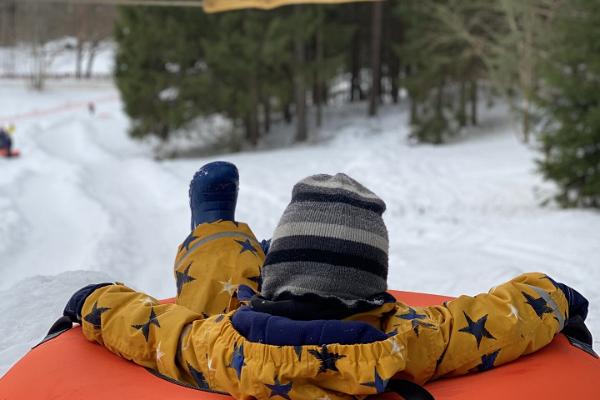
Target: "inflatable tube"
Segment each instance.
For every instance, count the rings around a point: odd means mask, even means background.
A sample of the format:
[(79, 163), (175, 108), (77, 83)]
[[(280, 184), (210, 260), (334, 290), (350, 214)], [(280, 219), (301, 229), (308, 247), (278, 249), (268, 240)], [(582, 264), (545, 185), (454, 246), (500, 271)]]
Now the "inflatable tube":
[[(76, 327), (34, 348), (10, 369), (0, 381), (0, 399), (5, 400), (33, 399), (38, 400), (62, 399), (111, 400), (119, 399), (166, 400), (232, 399), (225, 395), (201, 391), (165, 380), (143, 368), (120, 358), (98, 345), (87, 341)], [(593, 399), (600, 398), (600, 361), (582, 350), (571, 345), (565, 336), (558, 334), (552, 343), (540, 351), (489, 371), (429, 383), (424, 387), (437, 399), (466, 399), (489, 400), (520, 399)], [(439, 304), (452, 298), (427, 294), (404, 292), (391, 292), (399, 299), (409, 304), (419, 306)], [(377, 397), (390, 400), (400, 398), (392, 393)]]

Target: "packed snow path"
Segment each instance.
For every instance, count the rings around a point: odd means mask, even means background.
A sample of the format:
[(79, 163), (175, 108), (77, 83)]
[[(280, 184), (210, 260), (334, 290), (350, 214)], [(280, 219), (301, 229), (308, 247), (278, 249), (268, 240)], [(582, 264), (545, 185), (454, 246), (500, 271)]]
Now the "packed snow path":
[[(291, 187), (297, 180), (314, 173), (348, 173), (380, 195), (389, 205), (385, 215), (391, 242), (389, 288), (453, 295), (475, 294), (526, 271), (542, 271), (582, 291), (592, 302), (589, 324), (600, 344), (600, 214), (592, 211), (560, 210), (553, 206), (543, 207), (539, 204), (553, 192), (535, 173), (536, 153), (519, 143), (509, 122), (499, 116), (502, 112), (489, 112), (477, 132), (446, 146), (410, 146), (407, 142), (406, 114), (397, 108), (386, 109), (378, 120), (364, 120), (362, 107), (346, 106), (332, 110), (319, 136), (332, 138), (320, 144), (298, 146), (290, 149), (241, 153), (218, 157), (238, 164), (241, 180), (237, 219), (250, 223), (259, 238), (269, 237), (290, 197)], [(96, 115), (90, 115), (85, 107), (66, 106), (119, 96), (111, 84), (53, 84), (45, 93), (28, 92), (20, 82), (0, 81), (0, 118), (49, 108), (57, 111), (35, 118), (21, 118), (14, 141), (24, 156), (18, 159), (0, 160), (0, 296), (7, 301), (0, 302), (0, 375), (39, 339), (58, 315), (72, 292), (87, 283), (116, 279), (160, 298), (175, 295), (171, 266), (178, 243), (189, 233), (188, 183), (195, 170), (213, 158), (155, 162), (148, 144), (134, 142), (127, 137), (127, 121), (118, 100), (98, 103)]]

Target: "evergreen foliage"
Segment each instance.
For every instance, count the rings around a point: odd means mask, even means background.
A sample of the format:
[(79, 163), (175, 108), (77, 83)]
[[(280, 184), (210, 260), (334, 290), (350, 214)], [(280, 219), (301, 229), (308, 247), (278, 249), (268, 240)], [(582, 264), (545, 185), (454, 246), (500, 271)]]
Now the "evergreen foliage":
[(243, 127), (247, 141), (256, 146), (261, 130), (259, 112), (260, 106), (270, 101), (276, 91), (275, 83), (287, 80), (284, 68), (290, 62), (287, 50), (289, 42), (284, 21), (263, 12), (251, 10), (245, 10), (215, 16), (213, 22), (217, 32), (226, 32), (226, 34), (216, 34), (196, 39), (201, 41), (205, 53), (212, 104), (215, 112), (222, 112)]
[[(541, 137), (546, 157), (538, 164), (544, 176), (557, 182), (561, 190), (558, 200), (565, 206), (600, 206), (600, 4), (595, 0), (574, 0), (568, 4), (549, 0), (505, 0), (498, 2), (483, 0), (406, 0), (384, 2), (382, 18), (372, 18), (374, 8), (370, 2), (331, 6), (300, 5), (268, 11), (245, 10), (212, 15), (176, 8), (121, 8), (116, 31), (117, 43), (116, 78), (127, 112), (132, 120), (131, 135), (138, 138), (153, 135), (166, 140), (174, 131), (193, 129), (195, 119), (217, 114), (224, 115), (235, 124), (235, 139), (241, 131), (246, 143), (254, 147), (275, 121), (296, 122), (296, 141), (310, 139), (309, 127), (322, 122), (324, 105), (333, 100), (364, 101), (371, 92), (379, 95), (370, 98), (370, 107), (385, 101), (399, 103), (407, 93), (411, 109), (412, 138), (419, 142), (442, 144), (467, 126), (477, 124), (480, 87), (490, 88), (505, 99), (521, 120), (525, 140), (533, 125), (531, 100), (536, 98), (547, 122)], [(373, 52), (375, 34), (381, 34), (381, 50)]]
[[(317, 115), (316, 119), (320, 122), (322, 105), (328, 100), (328, 86), (342, 71), (346, 54), (345, 49), (354, 28), (328, 6), (308, 7), (284, 8), (268, 12), (252, 10), (246, 10), (213, 15), (186, 12), (175, 8), (122, 8), (116, 31), (116, 39), (119, 45), (116, 63), (116, 79), (128, 113), (133, 121), (131, 135), (140, 138), (151, 134), (165, 140), (175, 130), (183, 128), (196, 118), (218, 112), (231, 119), (236, 127), (243, 131), (245, 140), (251, 145), (256, 145), (263, 132), (269, 131), (273, 113), (280, 113), (291, 123), (293, 109), (298, 114), (298, 99), (295, 95), (294, 81), (301, 77), (304, 92), (310, 93)], [(299, 63), (294, 53), (295, 39), (299, 39), (303, 58)]]
[(555, 181), (561, 189), (557, 199), (563, 206), (575, 206), (600, 207), (600, 2), (593, 0), (574, 0), (561, 10), (554, 25), (554, 32), (549, 41), (552, 45), (548, 60), (543, 71), (543, 76), (546, 88), (540, 100), (540, 104), (549, 121), (543, 131), (542, 140), (545, 158), (538, 163), (545, 177)]
[[(476, 124), (477, 94), (477, 80), (482, 74), (482, 62), (462, 36), (453, 34), (450, 28), (440, 19), (441, 15), (437, 11), (437, 1), (425, 0), (420, 2), (398, 2), (395, 10), (405, 29), (405, 38), (395, 49), (400, 59), (408, 60), (407, 65), (408, 71), (403, 82), (409, 94), (411, 103), (411, 113), (412, 137), (420, 142), (440, 144), (469, 124)], [(467, 19), (473, 14), (473, 9), (461, 2), (454, 12)]]
[(131, 136), (140, 138), (151, 134), (165, 140), (173, 131), (184, 127), (198, 116), (209, 110), (211, 105), (206, 87), (204, 52), (200, 38), (208, 34), (211, 30), (209, 18), (202, 13), (191, 13), (185, 9), (175, 8), (128, 7), (120, 9), (120, 18), (116, 27), (115, 37), (118, 43), (115, 76), (125, 106), (125, 110), (132, 120)]

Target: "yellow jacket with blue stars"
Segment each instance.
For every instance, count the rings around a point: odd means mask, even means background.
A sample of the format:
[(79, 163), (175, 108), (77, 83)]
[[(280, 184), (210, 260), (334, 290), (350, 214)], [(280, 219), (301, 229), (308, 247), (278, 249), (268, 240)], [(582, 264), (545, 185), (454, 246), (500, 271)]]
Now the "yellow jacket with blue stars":
[(84, 335), (118, 355), (173, 379), (203, 388), (230, 393), (236, 399), (344, 399), (361, 398), (384, 391), (389, 380), (399, 378), (421, 383), (441, 377), (486, 370), (535, 351), (548, 344), (562, 328), (568, 315), (568, 304), (564, 295), (547, 276), (539, 273), (525, 274), (476, 297), (462, 296), (443, 305), (428, 307), (411, 307), (400, 302), (384, 304), (377, 309), (339, 321), (294, 321), (257, 312), (239, 302), (235, 294), (244, 286), (257, 290), (264, 253), (247, 225), (223, 221), (199, 226), (180, 246), (175, 263), (177, 290), (176, 304), (162, 304), (151, 297), (119, 284), (102, 287), (88, 297), (82, 310)]

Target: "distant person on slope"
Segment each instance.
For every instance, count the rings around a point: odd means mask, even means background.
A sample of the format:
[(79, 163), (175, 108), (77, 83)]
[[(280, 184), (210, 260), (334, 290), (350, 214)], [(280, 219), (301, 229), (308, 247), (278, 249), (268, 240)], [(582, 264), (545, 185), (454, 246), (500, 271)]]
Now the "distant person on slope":
[(238, 182), (237, 168), (229, 163), (208, 164), (198, 171), (191, 182), (192, 232), (180, 246), (175, 263), (177, 304), (164, 304), (120, 284), (93, 284), (78, 291), (69, 301), (64, 313), (71, 321), (81, 323), (86, 339), (98, 342), (116, 354), (173, 379), (205, 389), (226, 392), (239, 399), (340, 399), (361, 398), (386, 391), (399, 378), (422, 384), (436, 378), (487, 370), (546, 346), (570, 321), (586, 319), (588, 302), (581, 294), (541, 273), (526, 273), (476, 297), (463, 296), (439, 306), (413, 307), (397, 301), (387, 293), (388, 255), (388, 233), (382, 217), (386, 205), (378, 196), (347, 175), (313, 175), (295, 184), (290, 201), (276, 229), (267, 255), (246, 224), (234, 222)]
[(13, 154), (12, 151), (12, 134), (14, 133), (15, 129), (14, 125), (11, 124), (5, 128), (0, 126), (0, 155), (9, 157)]

